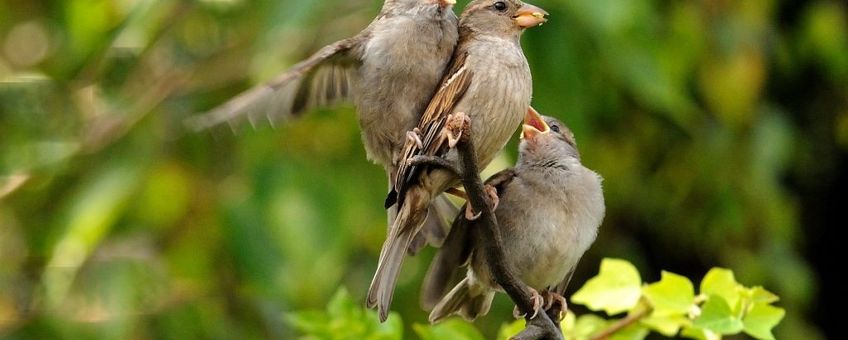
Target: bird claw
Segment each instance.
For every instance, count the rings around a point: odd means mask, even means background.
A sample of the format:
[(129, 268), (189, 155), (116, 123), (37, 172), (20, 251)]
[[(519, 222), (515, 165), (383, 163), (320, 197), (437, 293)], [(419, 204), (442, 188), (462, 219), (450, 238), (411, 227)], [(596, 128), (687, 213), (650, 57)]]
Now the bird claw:
[[(543, 309), (544, 303), (545, 305), (544, 299), (534, 288), (528, 287), (531, 293), (531, 298), (533, 301), (533, 315), (528, 319), (534, 319)], [(517, 306), (513, 309), (513, 315), (515, 319), (526, 318), (526, 313), (521, 314)]]
[[(499, 199), (498, 195), (497, 190), (494, 186), (486, 184), (484, 188), (486, 193), (489, 197), (489, 201), (491, 204), (491, 210), (494, 211), (499, 204)], [(469, 203), (465, 210), (465, 216), (466, 220), (473, 221), (477, 219), (481, 216), (482, 212), (474, 213), (473, 209)]]
[(465, 219), (469, 221), (473, 221), (478, 219), (481, 216), (482, 212), (474, 213), (473, 209), (470, 204), (466, 204), (465, 215)]
[(545, 303), (544, 310), (549, 311), (554, 307), (558, 305), (560, 306), (559, 311), (557, 316), (560, 321), (563, 319), (568, 309), (568, 305), (566, 299), (561, 295), (557, 293), (551, 292), (546, 292), (545, 297), (546, 302)]
[(408, 139), (416, 144), (415, 145), (419, 148), (417, 149), (423, 149), (423, 143), (420, 137), (420, 129), (416, 127), (411, 131), (407, 131), (406, 136), (407, 134), (407, 139)]
[(448, 115), (445, 127), (443, 131), (448, 142), (449, 148), (454, 148), (459, 141), (463, 138), (464, 133), (470, 125), (470, 119), (466, 113), (462, 112), (456, 112), (458, 113)]

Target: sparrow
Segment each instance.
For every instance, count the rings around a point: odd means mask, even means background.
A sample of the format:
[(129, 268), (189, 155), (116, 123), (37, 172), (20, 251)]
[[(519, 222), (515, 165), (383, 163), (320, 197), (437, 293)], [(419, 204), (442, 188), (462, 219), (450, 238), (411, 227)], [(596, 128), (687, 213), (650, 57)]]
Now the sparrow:
[(449, 126), (459, 118), (469, 119), (473, 131), (471, 137), (476, 153), (478, 166), (483, 169), (504, 146), (521, 121), (523, 115), (530, 103), (532, 88), (530, 69), (519, 42), (520, 35), (526, 29), (543, 23), (547, 14), (544, 10), (517, 0), (475, 0), (470, 2), (461, 15), (459, 23), (459, 39), (450, 64), (441, 84), (424, 112), (419, 124), (410, 132), (400, 155), (397, 171), (393, 177), (393, 187), (386, 200), (386, 207), (396, 211), (396, 217), (389, 228), (389, 234), (383, 245), (377, 268), (368, 293), (366, 303), (369, 308), (377, 307), (381, 322), (386, 319), (401, 266), (405, 256), (404, 252), (421, 229), (431, 202), (446, 190), (458, 184), (457, 174), (443, 168), (425, 165), (415, 165), (410, 161), (416, 156), (439, 156), (456, 163), (458, 157), (453, 146), (459, 136), (449, 134)]
[(406, 131), (414, 128), (440, 81), (451, 58), (458, 37), (456, 16), (452, 9), (456, 0), (386, 0), (378, 16), (363, 30), (354, 36), (333, 43), (322, 48), (311, 56), (269, 82), (249, 89), (208, 112), (188, 119), (184, 123), (192, 130), (199, 131), (224, 123), (234, 126), (247, 120), (253, 125), (263, 118), (273, 123), (290, 119), (317, 107), (329, 106), (344, 100), (352, 100), (357, 110), (364, 145), (369, 159), (385, 168), (388, 174), (392, 174), (392, 163), (406, 140)]
[[(499, 199), (495, 214), (502, 237), (506, 262), (520, 280), (529, 286), (533, 293), (536, 313), (559, 301), (565, 309), (565, 301), (562, 295), (579, 260), (594, 241), (605, 213), (605, 208), (600, 176), (582, 165), (573, 134), (564, 124), (557, 119), (540, 115), (531, 108), (525, 117), (519, 149), (519, 158), (514, 168), (501, 171), (487, 180), (486, 184), (496, 189)], [(490, 271), (480, 239), (474, 234), (475, 224), (460, 213), (443, 247), (434, 259), (427, 276), (424, 297), (443, 294), (448, 272), (464, 261), (468, 267), (465, 277), (439, 301), (429, 316), (430, 322), (435, 323), (453, 314), (472, 320), (487, 313), (496, 291), (502, 291)]]
[[(406, 140), (406, 132), (415, 127), (441, 80), (453, 53), (458, 37), (457, 24), (458, 20), (452, 8), (456, 0), (386, 0), (378, 16), (363, 30), (354, 36), (326, 46), (271, 81), (248, 90), (206, 113), (188, 119), (184, 122), (190, 130), (199, 131), (227, 122), (233, 128), (246, 120), (254, 127), (263, 117), (272, 124), (294, 118), (317, 107), (329, 106), (345, 100), (352, 100), (356, 108), (363, 142), (368, 159), (383, 167), (389, 180), (393, 177), (397, 167), (394, 162)], [(419, 234), (408, 250), (413, 254), (427, 244), (439, 245), (445, 236), (456, 208), (445, 196), (439, 196), (431, 207), (425, 230)], [(391, 208), (388, 212), (389, 226), (394, 219), (395, 211)]]

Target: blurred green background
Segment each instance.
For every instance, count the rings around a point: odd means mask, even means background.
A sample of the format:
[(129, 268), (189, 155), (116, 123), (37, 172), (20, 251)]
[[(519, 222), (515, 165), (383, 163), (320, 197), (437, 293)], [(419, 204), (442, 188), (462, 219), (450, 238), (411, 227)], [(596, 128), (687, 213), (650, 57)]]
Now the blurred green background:
[[(282, 317), (289, 311), (322, 308), (341, 285), (362, 302), (386, 231), (382, 204), (386, 188), (383, 171), (365, 160), (352, 107), (320, 111), (282, 127), (184, 134), (180, 121), (195, 112), (206, 110), (253, 84), (271, 77), (324, 45), (364, 28), (382, 5), (377, 0), (211, 0), (201, 1), (123, 0), (1, 1), (0, 6), (0, 338), (290, 338), (297, 335)], [(607, 216), (598, 239), (581, 264), (570, 288), (577, 288), (596, 272), (601, 257), (622, 257), (637, 264), (646, 280), (655, 281), (663, 268), (699, 279), (712, 265), (733, 268), (741, 283), (763, 285), (780, 295), (788, 316), (775, 332), (781, 339), (819, 339), (835, 336), (835, 276), (843, 266), (827, 266), (828, 260), (839, 260), (833, 230), (844, 227), (844, 196), (848, 191), (848, 7), (840, 1), (714, 0), (688, 1), (633, 0), (537, 0), (551, 15), (549, 23), (524, 33), (523, 44), (535, 77), (534, 105), (543, 113), (562, 118), (575, 131), (586, 165), (604, 176)], [(427, 321), (418, 304), (418, 286), (433, 249), (406, 262), (393, 306), (408, 326)], [(491, 314), (476, 324), (490, 337), (510, 317), (511, 303), (500, 295)], [(515, 141), (495, 166), (504, 167), (514, 161)]]

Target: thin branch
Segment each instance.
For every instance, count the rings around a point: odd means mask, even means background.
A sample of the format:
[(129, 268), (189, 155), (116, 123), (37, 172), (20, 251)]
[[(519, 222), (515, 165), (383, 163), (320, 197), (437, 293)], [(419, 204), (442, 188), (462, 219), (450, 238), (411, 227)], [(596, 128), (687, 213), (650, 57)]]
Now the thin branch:
[(591, 337), (590, 340), (601, 340), (608, 339), (612, 335), (621, 330), (637, 322), (645, 317), (651, 313), (652, 309), (650, 306), (647, 306), (634, 313), (630, 314), (626, 317), (617, 321), (599, 333), (596, 334)]
[(547, 313), (539, 313), (535, 318), (529, 319), (534, 313), (534, 306), (531, 293), (528, 287), (515, 276), (508, 263), (504, 261), (503, 240), (498, 227), (498, 223), (489, 203), (483, 182), (479, 175), (474, 148), (470, 136), (472, 132), (469, 121), (463, 127), (464, 132), (456, 147), (461, 159), (461, 178), (468, 197), (468, 202), (476, 213), (480, 211), (481, 215), (477, 221), (481, 227), (479, 231), (483, 242), (487, 261), (494, 277), (497, 282), (510, 297), (522, 313), (527, 316), (527, 322), (525, 330), (513, 337), (513, 339), (525, 340), (534, 339), (564, 339), (556, 322), (552, 321)]

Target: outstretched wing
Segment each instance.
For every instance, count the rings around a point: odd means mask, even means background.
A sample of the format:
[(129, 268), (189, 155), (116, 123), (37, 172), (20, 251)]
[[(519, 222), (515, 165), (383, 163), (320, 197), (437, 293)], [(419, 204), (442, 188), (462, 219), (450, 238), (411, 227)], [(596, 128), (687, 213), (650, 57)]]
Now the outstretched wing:
[(233, 126), (239, 125), (246, 120), (253, 126), (262, 119), (267, 119), (271, 124), (291, 118), (309, 109), (332, 105), (340, 101), (350, 99), (354, 73), (361, 62), (357, 43), (365, 38), (361, 36), (338, 41), (321, 49), (311, 56), (269, 82), (252, 88), (240, 94), (221, 105), (203, 114), (186, 119), (185, 126), (194, 131), (204, 130), (226, 122)]
[(466, 66), (467, 52), (457, 51), (446, 74), (441, 83), (440, 87), (431, 100), (423, 115), (417, 127), (419, 131), (422, 144), (420, 149), (416, 142), (407, 140), (401, 152), (397, 168), (393, 180), (393, 189), (386, 201), (386, 207), (393, 205), (403, 194), (406, 185), (418, 175), (419, 167), (408, 164), (407, 160), (418, 155), (440, 156), (445, 153), (447, 144), (445, 139), (440, 137), (444, 128), (449, 114), (452, 114), (455, 107), (465, 94), (471, 83), (473, 74)]

